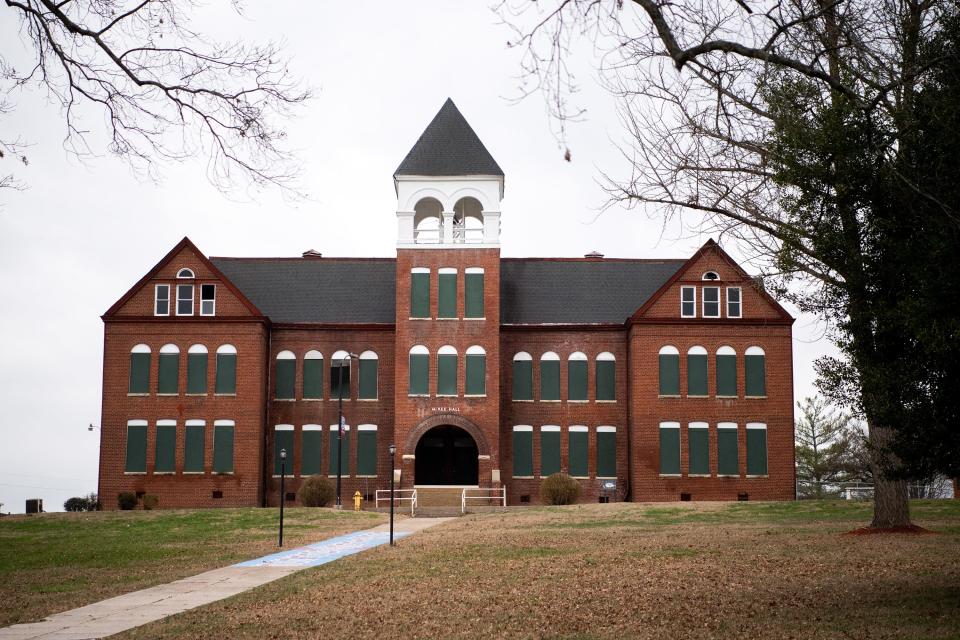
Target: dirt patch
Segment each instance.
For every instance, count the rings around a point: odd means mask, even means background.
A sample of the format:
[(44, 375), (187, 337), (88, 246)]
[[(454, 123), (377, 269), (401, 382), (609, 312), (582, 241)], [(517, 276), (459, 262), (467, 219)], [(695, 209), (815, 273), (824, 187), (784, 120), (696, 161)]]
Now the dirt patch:
[(937, 532), (921, 527), (914, 525), (909, 526), (893, 527), (862, 527), (844, 533), (843, 535), (855, 536), (900, 534), (911, 535), (936, 535)]

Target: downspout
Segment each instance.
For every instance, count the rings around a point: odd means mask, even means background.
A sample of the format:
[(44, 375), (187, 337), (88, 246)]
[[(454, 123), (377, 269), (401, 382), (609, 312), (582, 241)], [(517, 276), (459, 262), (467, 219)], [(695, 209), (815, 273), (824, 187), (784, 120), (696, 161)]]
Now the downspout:
[(264, 377), (262, 433), (263, 443), (261, 455), (261, 489), (260, 506), (264, 509), (267, 505), (268, 462), (269, 434), (268, 426), (270, 401), (271, 375), (272, 368), (270, 356), (272, 352), (272, 331), (268, 323), (264, 323), (262, 326), (266, 332), (266, 347), (264, 360), (266, 367), (266, 373)]

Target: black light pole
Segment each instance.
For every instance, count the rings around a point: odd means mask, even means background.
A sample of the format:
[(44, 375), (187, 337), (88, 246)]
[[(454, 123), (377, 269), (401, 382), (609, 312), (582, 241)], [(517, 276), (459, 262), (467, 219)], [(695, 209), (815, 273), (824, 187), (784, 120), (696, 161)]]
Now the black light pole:
[(286, 450), (281, 448), (280, 453), (280, 465), (281, 469), (280, 480), (280, 510), (279, 533), (279, 539), (278, 546), (283, 547), (283, 527), (284, 513), (285, 491), (285, 466)]
[(396, 445), (392, 443), (389, 446), (389, 451), (391, 459), (390, 476), (390, 516), (389, 541), (391, 546), (394, 546), (394, 467), (395, 469), (394, 460), (396, 449)]
[(335, 509), (342, 509), (341, 494), (342, 458), (342, 447), (344, 420), (343, 413), (343, 388), (342, 384), (343, 380), (342, 376), (344, 361), (357, 357), (356, 354), (348, 353), (341, 358), (338, 374), (338, 406), (339, 420), (338, 424), (337, 463), (336, 502)]

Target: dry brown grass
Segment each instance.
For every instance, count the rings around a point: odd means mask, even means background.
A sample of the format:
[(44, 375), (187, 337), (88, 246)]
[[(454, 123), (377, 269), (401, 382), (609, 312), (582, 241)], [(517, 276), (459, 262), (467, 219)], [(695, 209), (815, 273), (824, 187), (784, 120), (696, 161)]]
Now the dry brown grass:
[[(41, 619), (46, 615), (277, 551), (277, 509), (226, 509), (42, 514), (38, 516), (12, 516), (0, 518), (0, 626)], [(294, 547), (375, 525), (385, 519), (379, 514), (336, 513), (329, 509), (298, 509), (288, 509), (285, 519), (285, 548)]]
[(960, 504), (945, 502), (913, 505), (917, 522), (940, 533), (926, 536), (841, 536), (866, 519), (869, 506), (827, 503), (637, 505), (625, 504), (526, 509), (464, 518), (420, 533), (392, 549), (383, 547), (303, 572), (245, 594), (130, 631), (124, 638), (657, 638), (953, 638), (960, 635)]

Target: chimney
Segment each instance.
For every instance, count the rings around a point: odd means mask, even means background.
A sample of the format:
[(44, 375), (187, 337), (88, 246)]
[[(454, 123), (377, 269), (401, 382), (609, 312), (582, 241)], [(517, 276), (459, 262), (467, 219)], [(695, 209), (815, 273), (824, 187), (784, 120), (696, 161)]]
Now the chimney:
[(322, 254), (314, 249), (308, 249), (302, 253), (302, 258), (322, 258)]

